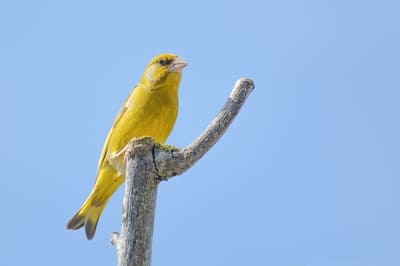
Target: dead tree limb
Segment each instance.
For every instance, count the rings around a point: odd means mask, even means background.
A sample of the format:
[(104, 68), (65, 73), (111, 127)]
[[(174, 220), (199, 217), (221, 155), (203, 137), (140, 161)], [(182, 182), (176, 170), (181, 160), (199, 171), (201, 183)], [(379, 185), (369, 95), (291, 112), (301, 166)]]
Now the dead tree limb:
[(237, 114), (248, 96), (254, 88), (253, 80), (242, 78), (235, 85), (227, 101), (219, 113), (202, 134), (192, 143), (188, 146), (180, 149), (170, 146), (154, 143), (153, 139), (149, 137), (137, 139), (130, 143), (126, 155), (126, 171), (125, 190), (123, 206), (121, 234), (113, 233), (111, 237), (111, 242), (116, 247), (118, 262), (118, 266), (151, 266), (151, 252), (154, 217), (157, 189), (158, 183), (163, 180), (167, 180), (172, 177), (181, 174), (192, 166), (216, 143), (226, 130)]

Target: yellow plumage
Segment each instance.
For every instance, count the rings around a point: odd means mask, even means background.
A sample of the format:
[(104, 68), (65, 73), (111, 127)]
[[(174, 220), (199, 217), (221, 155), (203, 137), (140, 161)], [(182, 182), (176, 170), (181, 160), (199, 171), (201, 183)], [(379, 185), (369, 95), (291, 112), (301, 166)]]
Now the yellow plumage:
[(86, 235), (88, 239), (93, 239), (99, 218), (106, 204), (111, 196), (124, 181), (123, 149), (133, 138), (137, 138), (145, 136), (150, 136), (160, 143), (164, 143), (171, 131), (175, 122), (178, 111), (178, 89), (182, 71), (187, 63), (174, 54), (161, 54), (152, 59), (146, 68), (141, 78), (139, 83), (132, 91), (119, 112), (107, 137), (99, 160), (97, 176), (94, 186), (89, 196), (76, 213), (67, 224), (67, 228), (75, 230), (85, 226)]

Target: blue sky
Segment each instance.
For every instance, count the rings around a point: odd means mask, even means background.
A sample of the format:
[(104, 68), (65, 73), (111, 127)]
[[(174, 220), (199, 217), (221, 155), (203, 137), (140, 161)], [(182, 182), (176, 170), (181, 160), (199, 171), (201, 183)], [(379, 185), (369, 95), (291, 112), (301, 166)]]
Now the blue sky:
[(175, 52), (188, 61), (180, 87), (180, 114), (168, 144), (186, 146), (208, 125), (225, 101), (236, 80), (243, 76), (254, 79), (256, 87), (238, 116), (225, 135), (209, 153), (186, 173), (159, 186), (153, 246), (153, 265), (248, 265), (339, 266), (400, 265), (400, 180), (400, 103), (400, 22), (398, 1), (199, 1), (109, 1), (39, 1), (4, 1), (0, 3), (0, 120), (2, 124), (0, 135), (2, 172), (0, 201), (2, 237), (0, 252), (1, 265), (96, 265), (116, 265), (115, 250), (109, 243), (110, 232), (119, 231), (123, 188), (117, 192), (106, 208), (93, 241), (86, 241), (83, 231), (65, 231), (65, 224), (87, 196), (93, 183), (98, 159), (105, 137), (122, 102), (151, 58), (161, 52)]

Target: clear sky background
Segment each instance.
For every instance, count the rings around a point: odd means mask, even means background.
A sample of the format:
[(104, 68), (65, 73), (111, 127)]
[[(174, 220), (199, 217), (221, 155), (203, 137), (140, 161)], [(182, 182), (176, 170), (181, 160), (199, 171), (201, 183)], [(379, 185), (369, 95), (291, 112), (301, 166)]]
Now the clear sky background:
[(188, 61), (180, 87), (180, 115), (167, 143), (184, 147), (200, 134), (223, 105), (237, 79), (243, 76), (254, 79), (256, 87), (231, 127), (214, 148), (189, 171), (159, 186), (153, 246), (153, 265), (202, 265), (347, 266), (400, 265), (400, 21), (398, 1), (207, 1), (40, 1), (1, 1), (0, 6), (0, 139), (1, 189), (0, 198), (1, 224), (0, 265), (116, 265), (115, 251), (109, 242), (111, 232), (120, 230), (122, 188), (112, 199), (101, 218), (94, 241), (87, 241), (83, 231), (66, 231), (65, 224), (87, 196), (93, 184), (99, 155), (108, 130), (124, 99), (138, 80), (145, 66), (154, 55), (163, 52), (175, 52)]

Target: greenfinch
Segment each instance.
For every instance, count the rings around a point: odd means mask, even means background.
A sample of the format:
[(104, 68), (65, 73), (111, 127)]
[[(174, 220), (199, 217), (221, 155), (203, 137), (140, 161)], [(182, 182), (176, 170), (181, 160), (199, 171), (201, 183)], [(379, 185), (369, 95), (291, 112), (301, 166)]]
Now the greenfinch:
[(93, 239), (99, 219), (109, 199), (119, 186), (124, 182), (125, 168), (122, 154), (126, 146), (132, 139), (147, 136), (154, 138), (156, 142), (164, 143), (172, 130), (178, 114), (178, 90), (183, 70), (187, 64), (184, 60), (174, 54), (160, 54), (152, 59), (144, 71), (139, 82), (133, 89), (117, 115), (105, 141), (98, 164), (97, 177), (93, 189), (86, 200), (67, 224), (67, 228), (74, 230), (84, 227), (87, 239)]

